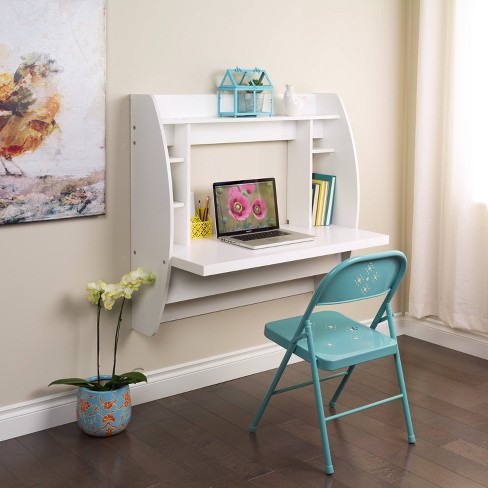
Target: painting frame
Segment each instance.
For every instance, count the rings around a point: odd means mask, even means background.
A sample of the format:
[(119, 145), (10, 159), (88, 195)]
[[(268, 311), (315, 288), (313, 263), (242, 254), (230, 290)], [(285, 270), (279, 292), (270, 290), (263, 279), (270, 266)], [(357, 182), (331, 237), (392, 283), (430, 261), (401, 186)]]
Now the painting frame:
[(106, 158), (105, 145), (106, 9), (105, 0), (5, 0), (2, 10), (5, 26), (0, 44), (0, 225), (56, 220), (105, 214), (105, 174)]

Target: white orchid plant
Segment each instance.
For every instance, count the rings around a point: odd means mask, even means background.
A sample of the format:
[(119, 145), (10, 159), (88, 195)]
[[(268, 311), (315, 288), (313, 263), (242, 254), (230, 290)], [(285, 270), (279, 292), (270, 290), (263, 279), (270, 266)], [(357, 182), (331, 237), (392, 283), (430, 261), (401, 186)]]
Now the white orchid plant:
[[(141, 267), (135, 270), (125, 274), (119, 282), (114, 284), (107, 284), (100, 280), (93, 282), (87, 284), (88, 300), (97, 306), (97, 377), (92, 381), (80, 378), (69, 378), (59, 379), (51, 382), (49, 386), (56, 384), (61, 384), (82, 387), (95, 391), (105, 391), (116, 390), (126, 385), (147, 381), (147, 377), (141, 371), (132, 371), (127, 373), (115, 374), (116, 367), (117, 351), (123, 310), (126, 300), (131, 299), (134, 292), (138, 291), (141, 285), (150, 284), (154, 282), (155, 278), (154, 274), (146, 271)], [(112, 310), (118, 298), (122, 298), (116, 329), (114, 341), (113, 362), (112, 374), (109, 380), (102, 379), (100, 372), (100, 319), (102, 306), (105, 310)]]

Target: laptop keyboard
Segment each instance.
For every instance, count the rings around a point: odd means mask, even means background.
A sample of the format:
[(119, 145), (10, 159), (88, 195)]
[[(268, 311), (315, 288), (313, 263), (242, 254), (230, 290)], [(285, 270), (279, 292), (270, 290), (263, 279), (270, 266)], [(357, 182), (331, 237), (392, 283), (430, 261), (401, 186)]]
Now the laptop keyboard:
[(234, 236), (234, 239), (237, 239), (243, 241), (249, 241), (258, 239), (262, 239), (282, 236), (287, 235), (288, 235), (288, 233), (283, 231), (277, 230), (273, 230), (275, 231), (269, 231), (261, 232), (253, 234), (247, 234), (236, 236)]

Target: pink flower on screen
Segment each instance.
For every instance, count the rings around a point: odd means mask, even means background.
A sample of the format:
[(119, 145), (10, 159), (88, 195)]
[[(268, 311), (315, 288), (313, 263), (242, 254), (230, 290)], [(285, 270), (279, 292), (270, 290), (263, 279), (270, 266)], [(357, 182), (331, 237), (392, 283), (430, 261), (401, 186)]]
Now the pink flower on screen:
[(260, 199), (257, 199), (253, 202), (252, 207), (252, 211), (255, 217), (260, 220), (262, 219), (266, 216), (267, 210), (265, 201)]
[(230, 196), (228, 201), (229, 213), (235, 220), (241, 221), (246, 219), (250, 215), (251, 211), (251, 205), (248, 199), (238, 191), (232, 191), (232, 188), (230, 191)]
[(249, 194), (253, 193), (256, 187), (256, 185), (251, 183), (247, 184), (241, 185), (239, 187), (241, 191), (246, 191), (248, 195)]

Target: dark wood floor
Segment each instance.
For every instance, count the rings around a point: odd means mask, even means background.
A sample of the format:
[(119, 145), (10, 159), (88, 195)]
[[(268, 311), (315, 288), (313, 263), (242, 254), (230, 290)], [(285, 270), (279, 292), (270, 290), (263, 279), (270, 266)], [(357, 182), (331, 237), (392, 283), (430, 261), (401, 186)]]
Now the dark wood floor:
[[(328, 423), (335, 474), (329, 477), (323, 473), (323, 459), (312, 394), (309, 388), (294, 391), (273, 398), (256, 433), (249, 435), (247, 428), (273, 372), (266, 372), (134, 407), (132, 421), (124, 433), (108, 439), (95, 439), (82, 434), (74, 423), (0, 443), (0, 488), (29, 487), (45, 488), (86, 487), (123, 487), (134, 488), (165, 487), (204, 488), (261, 487), (272, 488), (313, 487), (354, 488), (393, 487), (426, 488), (431, 487), (464, 488), (488, 487), (488, 361), (483, 360), (407, 337), (399, 339), (417, 441), (414, 447), (407, 443), (400, 403), (395, 402)], [(397, 389), (391, 360), (380, 360), (357, 368), (336, 410), (376, 400)], [(298, 363), (290, 367), (287, 381), (302, 380), (308, 375), (307, 363)], [(327, 398), (331, 388), (324, 393)]]

